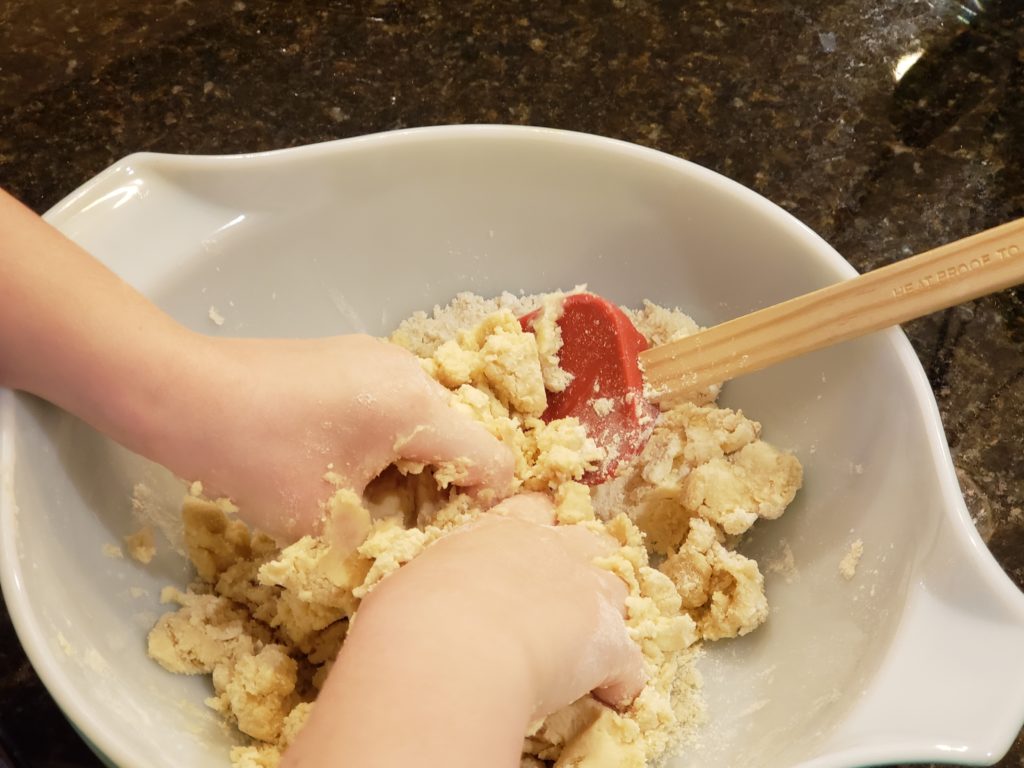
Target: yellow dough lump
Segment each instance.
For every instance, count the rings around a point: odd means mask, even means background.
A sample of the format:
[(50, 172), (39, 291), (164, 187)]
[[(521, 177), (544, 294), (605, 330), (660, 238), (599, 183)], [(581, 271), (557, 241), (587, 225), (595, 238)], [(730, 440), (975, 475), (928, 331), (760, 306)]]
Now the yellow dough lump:
[[(515, 453), (517, 490), (548, 491), (555, 502), (557, 525), (579, 525), (606, 532), (620, 544), (617, 551), (596, 561), (627, 583), (626, 624), (645, 659), (648, 683), (630, 707), (617, 712), (588, 695), (533, 725), (523, 737), (523, 768), (638, 768), (656, 764), (680, 748), (687, 733), (703, 716), (699, 674), (694, 666), (702, 643), (749, 633), (768, 618), (767, 602), (759, 566), (730, 547), (758, 519), (781, 515), (802, 483), (799, 461), (760, 439), (761, 426), (741, 413), (713, 405), (718, 387), (662, 413), (642, 454), (602, 485), (592, 489), (579, 481), (607, 457), (575, 418), (541, 421), (549, 392), (562, 391), (572, 378), (559, 367), (561, 294), (521, 298), (507, 294), (490, 301), (462, 293), (448, 307), (412, 316), (390, 338), (419, 356), (424, 369), (451, 391), (454, 404), (477, 419)], [(304, 723), (363, 597), (385, 578), (437, 540), (483, 511), (453, 484), (459, 469), (400, 462), (369, 487), (363, 498), (340, 486), (324, 511), (328, 522), (322, 538), (306, 537), (283, 549), (234, 518), (236, 510), (228, 501), (207, 501), (196, 486), (184, 502), (185, 544), (198, 576), (185, 592), (168, 586), (161, 599), (178, 607), (161, 618), (149, 634), (149, 654), (172, 673), (211, 675), (213, 694), (206, 702), (249, 739), (230, 751), (235, 768), (272, 768)], [(654, 344), (698, 330), (688, 316), (649, 303), (630, 317)], [(516, 317), (535, 308), (542, 309), (531, 333), (523, 332)]]

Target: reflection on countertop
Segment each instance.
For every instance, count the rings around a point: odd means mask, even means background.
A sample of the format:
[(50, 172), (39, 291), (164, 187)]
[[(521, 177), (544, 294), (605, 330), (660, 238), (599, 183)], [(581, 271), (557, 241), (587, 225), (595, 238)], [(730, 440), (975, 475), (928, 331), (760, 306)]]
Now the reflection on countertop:
[[(386, 0), (347, 3), (165, 0), (86, 2), (75, 0), (10, 0), (0, 8), (0, 183), (41, 212), (95, 173), (132, 151), (226, 153), (284, 147), (410, 126), (452, 123), (522, 123), (571, 129), (621, 138), (693, 160), (753, 188), (808, 223), (861, 271), (1024, 215), (1024, 5), (1012, 0), (842, 0), (806, 3), (745, 0), (606, 0), (576, 5), (477, 0), (456, 4)], [(981, 535), (1018, 587), (1024, 584), (1024, 294), (1018, 287), (906, 325), (936, 393), (964, 494)], [(4, 611), (0, 615), (0, 765), (99, 766), (66, 723), (32, 672)], [(1024, 764), (1024, 741), (1018, 739), (1003, 768)]]

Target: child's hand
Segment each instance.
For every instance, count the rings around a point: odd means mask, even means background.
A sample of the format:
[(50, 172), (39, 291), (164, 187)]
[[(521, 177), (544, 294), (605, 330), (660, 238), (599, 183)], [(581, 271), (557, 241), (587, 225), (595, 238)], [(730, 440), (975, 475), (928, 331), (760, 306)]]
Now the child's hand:
[(637, 694), (643, 683), (641, 651), (629, 638), (622, 618), (626, 587), (616, 576), (591, 564), (594, 557), (611, 550), (615, 544), (577, 526), (560, 528), (534, 522), (551, 519), (550, 505), (536, 497), (518, 497), (500, 505), (477, 524), (447, 536), (383, 582), (363, 601), (342, 651), (315, 706), (309, 722), (283, 760), (283, 768), (352, 764), (379, 768), (517, 766), (527, 724), (593, 691), (610, 704), (625, 705)]
[(447, 393), (421, 370), (412, 354), (387, 343), (358, 335), (315, 340), (227, 340), (210, 338), (188, 330), (0, 189), (0, 385), (34, 393), (70, 411), (115, 440), (190, 480), (201, 479), (210, 489), (235, 499), (248, 521), (285, 539), (313, 531), (332, 487), (322, 479), (331, 463), (341, 482), (358, 490), (397, 457), (425, 462), (454, 461), (465, 468), (462, 484), (490, 489), (497, 498), (508, 492), (514, 464), (510, 453), (477, 423), (447, 406)]
[(199, 346), (189, 413), (169, 415), (188, 429), (166, 425), (153, 434), (153, 442), (145, 451), (185, 478), (202, 480), (208, 493), (231, 497), (249, 523), (288, 540), (313, 531), (321, 518), (321, 505), (334, 489), (324, 478), (329, 469), (337, 475), (337, 481), (359, 493), (382, 470), (399, 458), (425, 463), (454, 462), (463, 470), (459, 484), (491, 491), (496, 500), (509, 493), (513, 469), (513, 455), (475, 421), (449, 406), (449, 392), (424, 373), (414, 356), (398, 346), (367, 336), (356, 335), (304, 340), (192, 339)]

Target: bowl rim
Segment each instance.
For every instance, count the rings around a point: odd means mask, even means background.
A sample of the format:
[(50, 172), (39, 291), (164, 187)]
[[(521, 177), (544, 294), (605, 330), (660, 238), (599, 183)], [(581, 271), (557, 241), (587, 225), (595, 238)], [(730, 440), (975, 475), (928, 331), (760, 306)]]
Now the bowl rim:
[[(674, 155), (617, 139), (568, 130), (529, 126), (481, 124), (427, 126), (388, 131), (292, 147), (249, 153), (193, 155), (141, 152), (125, 156), (72, 191), (44, 214), (44, 218), (59, 229), (76, 219), (78, 204), (113, 179), (170, 168), (183, 171), (229, 169), (241, 165), (273, 166), (312, 156), (337, 161), (361, 149), (453, 140), (485, 141), (508, 140), (608, 151), (626, 160), (658, 164), (667, 170), (693, 177), (722, 191), (742, 205), (767, 215), (800, 240), (804, 248), (840, 279), (856, 276), (857, 271), (817, 233), (784, 209), (754, 191), (714, 171)], [(48, 650), (50, 646), (25, 597), (24, 572), (19, 554), (18, 513), (13, 487), (15, 456), (13, 425), (15, 392), (0, 388), (0, 583), (11, 619), (26, 655), (49, 692), (69, 720), (101, 758), (119, 765), (129, 765), (129, 758), (98, 716), (80, 701), (72, 683)], [(943, 515), (973, 554), (972, 564), (992, 592), (1005, 602), (1019, 605), (1019, 615), (1024, 623), (1024, 596), (999, 566), (978, 534), (962, 496), (935, 397), (923, 368), (906, 335), (897, 327), (882, 331), (910, 379), (939, 478), (941, 495), (945, 501)], [(852, 760), (872, 762), (913, 759), (924, 761), (948, 760), (950, 755), (937, 749), (908, 745), (888, 750), (872, 746), (813, 759), (806, 765), (850, 766)], [(1024, 707), (1015, 720), (1019, 725), (997, 743), (981, 746), (995, 760), (1009, 748), (1024, 718)]]

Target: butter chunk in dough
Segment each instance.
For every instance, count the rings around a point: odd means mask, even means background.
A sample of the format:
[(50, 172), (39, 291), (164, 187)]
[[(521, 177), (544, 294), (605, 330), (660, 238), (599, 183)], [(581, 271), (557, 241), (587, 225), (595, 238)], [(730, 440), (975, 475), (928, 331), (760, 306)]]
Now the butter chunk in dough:
[(524, 752), (538, 760), (553, 761), (555, 766), (588, 766), (592, 768), (617, 768), (621, 766), (628, 768), (645, 768), (646, 755), (639, 727), (635, 722), (618, 714), (588, 695), (548, 717), (524, 742)]
[(469, 383), (479, 378), (481, 371), (482, 362), (479, 350), (466, 349), (453, 339), (441, 345), (434, 354), (433, 358), (435, 378), (446, 387), (455, 388)]
[(723, 458), (715, 458), (693, 470), (682, 483), (680, 501), (685, 508), (693, 511), (702, 518), (715, 523), (727, 534), (736, 535), (745, 532), (757, 519), (758, 515), (750, 509), (751, 496), (741, 470)]
[(278, 743), (283, 749), (292, 743), (305, 724), (314, 706), (313, 702), (299, 702), (288, 714), (285, 718), (282, 727)]
[(175, 612), (163, 615), (148, 635), (148, 654), (169, 671), (181, 674), (211, 673), (225, 658), (236, 654), (250, 652), (255, 647), (270, 641), (270, 633), (251, 620), (247, 612), (227, 599), (216, 595), (184, 593), (168, 586), (161, 595), (162, 602), (177, 602), (181, 607)]
[(563, 392), (573, 380), (573, 375), (560, 366), (559, 353), (563, 343), (561, 329), (558, 322), (564, 311), (564, 294), (555, 293), (545, 296), (542, 303), (542, 311), (533, 324), (533, 333), (536, 340), (545, 389), (551, 392)]
[(297, 664), (281, 646), (271, 644), (254, 654), (243, 654), (226, 664), (219, 666), (214, 672), (213, 681), (220, 701), (213, 707), (230, 713), (240, 731), (261, 741), (274, 742), (280, 735), (286, 717), (296, 703)]
[(259, 570), (270, 556), (266, 557), (239, 561), (220, 574), (213, 591), (218, 595), (228, 598), (245, 607), (251, 612), (252, 618), (269, 625), (277, 614), (280, 590), (271, 585), (260, 584)]
[(533, 334), (524, 332), (515, 316), (509, 310), (502, 310), (486, 318), (473, 329), (459, 333), (456, 340), (447, 341), (438, 348), (433, 356), (433, 369), (438, 380), (446, 386), (453, 389), (466, 384), (485, 385), (491, 389), (502, 404), (525, 415), (540, 416), (546, 408), (547, 401), (536, 338)]
[(230, 760), (233, 768), (277, 768), (281, 759), (282, 751), (272, 744), (260, 744), (258, 745), (234, 746), (230, 752)]
[(640, 645), (646, 658), (656, 665), (660, 664), (667, 655), (684, 650), (698, 640), (697, 628), (693, 619), (682, 611), (682, 600), (671, 579), (661, 572), (643, 565), (638, 571), (639, 595), (629, 595), (626, 605), (631, 633)]
[[(503, 330), (488, 337), (481, 350), (484, 361), (483, 374), (501, 400), (523, 414), (538, 416), (546, 409), (547, 401), (542, 372), (540, 368), (536, 341), (533, 335), (521, 331), (509, 332)], [(519, 322), (513, 318), (516, 328), (519, 329)]]
[(674, 554), (689, 532), (690, 518), (699, 517), (710, 521), (731, 536), (743, 533), (759, 518), (773, 519), (779, 516), (794, 497), (802, 482), (802, 469), (794, 456), (779, 450), (760, 439), (761, 426), (737, 411), (685, 402), (662, 414), (648, 443), (639, 457), (613, 480), (604, 494), (629, 509), (631, 516), (644, 531), (653, 550), (667, 556)]
[(557, 522), (562, 525), (566, 525), (595, 520), (595, 516), (589, 487), (581, 483), (573, 481), (567, 481), (559, 486), (555, 492), (555, 513)]
[(271, 626), (280, 628), (294, 644), (304, 645), (313, 633), (324, 629), (339, 620), (353, 615), (359, 603), (352, 590), (363, 581), (371, 566), (371, 561), (355, 552), (344, 558), (337, 557), (326, 540), (307, 536), (281, 551), (279, 557), (264, 564), (259, 570), (259, 583), (282, 587), (275, 614), (270, 621)]
[(747, 634), (765, 621), (769, 613), (763, 579), (756, 562), (723, 547), (712, 524), (700, 519), (692, 519), (690, 533), (680, 551), (662, 563), (660, 570), (672, 580), (678, 590), (684, 605), (695, 618), (702, 639), (714, 640)]
[(232, 747), (230, 757), (233, 768), (277, 768), (283, 751), (290, 745), (307, 720), (313, 706), (312, 702), (300, 702), (284, 717), (276, 742)]
[(190, 495), (183, 502), (182, 515), (184, 523), (184, 536), (188, 554), (202, 580), (211, 583), (215, 582), (220, 574), (236, 563), (262, 553), (274, 552), (277, 548), (273, 539), (262, 533), (251, 534), (247, 526), (240, 521), (228, 518), (238, 509), (224, 500), (218, 502), (208, 501)]
[(588, 694), (537, 723), (528, 734), (523, 751), (542, 759), (555, 760), (564, 746), (596, 722), (606, 707)]
[(519, 296), (506, 292), (490, 300), (467, 292), (463, 292), (456, 295), (446, 307), (435, 306), (431, 314), (419, 310), (402, 322), (390, 338), (392, 342), (404, 347), (420, 358), (429, 358), (441, 344), (454, 338), (461, 332), (472, 328), (488, 317), (502, 310), (508, 310), (515, 316), (521, 316), (538, 308), (545, 297), (539, 296)]
[(636, 724), (605, 708), (595, 722), (566, 744), (555, 763), (555, 768), (644, 768), (647, 764), (645, 747)]
[(746, 445), (729, 458), (714, 458), (693, 470), (684, 482), (682, 498), (684, 505), (704, 518), (716, 523), (730, 536), (746, 532), (758, 518), (776, 519), (792, 500), (801, 483), (802, 475), (800, 465), (793, 456), (783, 453), (766, 443), (758, 441)]
[(536, 419), (528, 420), (527, 427), (531, 430), (536, 443), (536, 454), (525, 480), (526, 487), (532, 490), (552, 490), (570, 480), (580, 480), (587, 471), (595, 470), (606, 456), (605, 451), (596, 444), (576, 417), (567, 417), (546, 423)]
[(276, 741), (243, 746), (236, 746), (231, 749), (230, 758), (233, 768), (277, 768), (283, 752), (293, 741), (307, 720), (313, 706), (313, 702), (299, 702), (283, 718)]
[(711, 598), (708, 608), (698, 621), (702, 637), (711, 640), (740, 636), (748, 633), (762, 624), (768, 618), (768, 605), (764, 590), (764, 582), (756, 562), (736, 552), (728, 550), (716, 544), (716, 566), (712, 571)]
[(428, 534), (417, 528), (406, 529), (395, 519), (377, 522), (368, 538), (359, 549), (360, 554), (372, 559), (372, 565), (361, 584), (355, 588), (354, 593), (360, 599), (370, 592), (382, 579), (419, 554), (428, 544)]
[(799, 462), (792, 454), (781, 451), (769, 443), (759, 440), (745, 446), (733, 455), (733, 465), (741, 472), (751, 504), (759, 518), (777, 519), (793, 500), (802, 483), (802, 468)]

